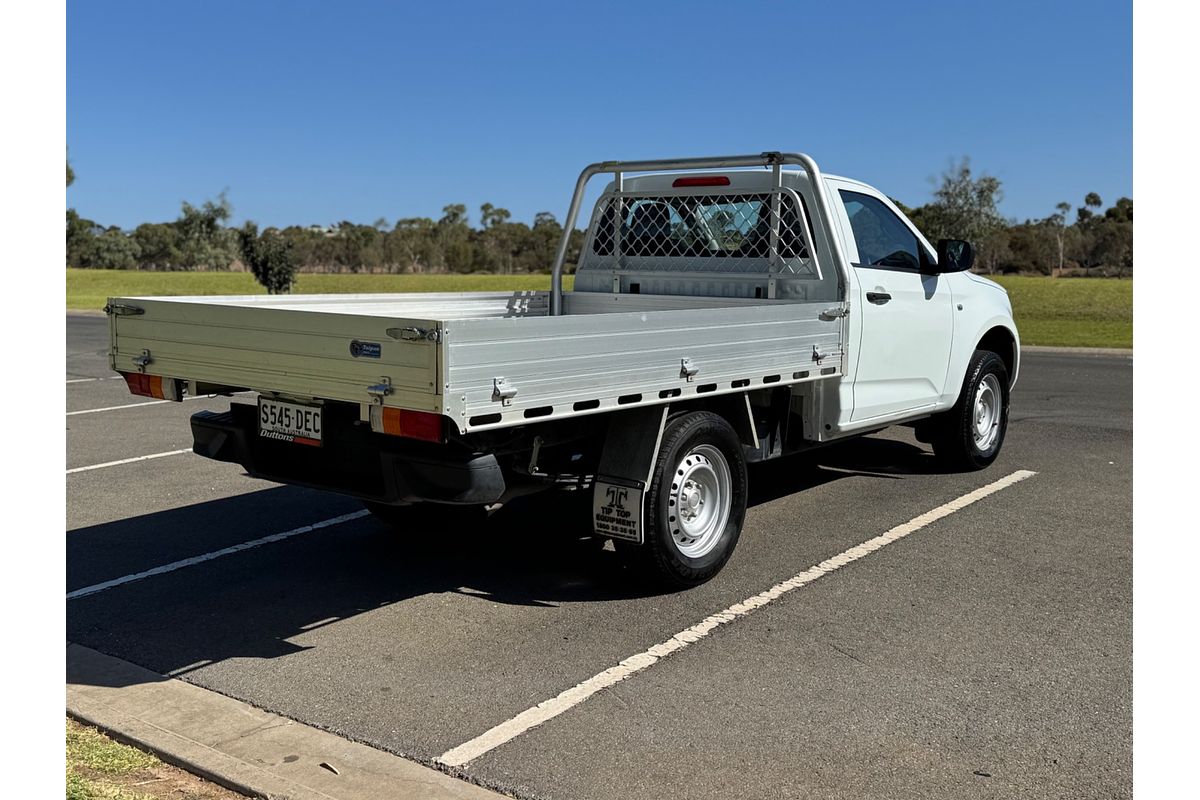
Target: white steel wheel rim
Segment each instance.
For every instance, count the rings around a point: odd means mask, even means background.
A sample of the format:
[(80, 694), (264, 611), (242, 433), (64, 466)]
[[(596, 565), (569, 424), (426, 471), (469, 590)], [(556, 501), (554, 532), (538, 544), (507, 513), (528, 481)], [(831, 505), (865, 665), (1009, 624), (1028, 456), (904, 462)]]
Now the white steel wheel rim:
[(975, 444), (978, 449), (985, 452), (992, 448), (999, 436), (1002, 410), (1001, 408), (1002, 396), (998, 379), (993, 373), (983, 376), (975, 395), (972, 422), (972, 431)]
[(719, 541), (729, 519), (732, 500), (732, 480), (728, 463), (719, 448), (702, 443), (683, 456), (672, 475), (668, 509), (668, 523), (673, 541), (681, 554), (690, 558), (699, 558), (711, 552)]

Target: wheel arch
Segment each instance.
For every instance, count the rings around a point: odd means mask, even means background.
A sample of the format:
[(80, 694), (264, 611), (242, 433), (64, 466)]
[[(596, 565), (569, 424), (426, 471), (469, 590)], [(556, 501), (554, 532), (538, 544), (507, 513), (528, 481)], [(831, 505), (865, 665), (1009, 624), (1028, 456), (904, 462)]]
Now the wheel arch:
[(939, 406), (941, 410), (949, 409), (957, 403), (972, 355), (976, 350), (984, 349), (996, 352), (1004, 362), (1009, 373), (1009, 390), (1015, 386), (1020, 364), (1020, 338), (1010, 316), (1004, 315), (995, 315), (976, 328), (972, 326), (973, 333), (956, 332), (944, 391)]
[(1015, 385), (1019, 363), (1019, 346), (1017, 337), (1014, 331), (1003, 325), (994, 325), (979, 337), (973, 350), (988, 350), (997, 354), (1003, 361), (1009, 376), (1009, 389)]
[(708, 411), (721, 417), (729, 423), (744, 445), (754, 447), (758, 445), (757, 435), (745, 391), (710, 397), (694, 397), (682, 402), (671, 403), (669, 419), (694, 411)]

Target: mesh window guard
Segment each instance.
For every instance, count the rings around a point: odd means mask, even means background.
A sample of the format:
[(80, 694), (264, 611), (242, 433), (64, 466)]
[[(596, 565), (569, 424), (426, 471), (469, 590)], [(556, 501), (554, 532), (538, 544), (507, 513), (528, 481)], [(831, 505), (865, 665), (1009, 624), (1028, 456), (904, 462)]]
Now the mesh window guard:
[[(597, 209), (595, 229), (587, 255), (615, 267), (616, 263), (629, 267), (649, 266), (642, 259), (653, 259), (655, 270), (724, 273), (766, 272), (819, 277), (819, 272), (810, 252), (812, 230), (804, 200), (792, 190), (787, 189), (776, 192), (728, 194), (671, 194), (615, 193), (601, 199)], [(620, 227), (614, 225), (620, 207)]]

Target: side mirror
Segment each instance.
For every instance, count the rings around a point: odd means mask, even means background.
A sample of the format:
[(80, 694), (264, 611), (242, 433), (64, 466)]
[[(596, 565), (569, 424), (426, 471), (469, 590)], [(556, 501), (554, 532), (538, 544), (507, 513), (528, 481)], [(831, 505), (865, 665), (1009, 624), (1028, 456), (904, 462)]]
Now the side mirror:
[(970, 270), (974, 263), (975, 253), (973, 246), (968, 241), (951, 239), (940, 239), (937, 244), (937, 253), (938, 259), (937, 272), (946, 273)]

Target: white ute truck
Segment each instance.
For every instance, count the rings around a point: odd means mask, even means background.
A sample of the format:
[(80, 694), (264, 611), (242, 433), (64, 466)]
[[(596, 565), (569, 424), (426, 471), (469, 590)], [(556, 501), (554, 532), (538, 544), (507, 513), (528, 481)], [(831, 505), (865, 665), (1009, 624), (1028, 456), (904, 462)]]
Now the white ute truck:
[[(821, 174), (812, 157), (797, 153), (767, 152), (757, 155), (592, 164), (578, 178), (547, 292), (132, 298), (110, 298), (110, 361), (134, 393), (165, 399), (255, 391), (256, 403), (232, 402), (226, 413), (203, 411), (190, 418), (196, 454), (242, 465), (251, 476), (356, 496), (376, 515), (398, 526), (464, 517), (543, 489), (571, 489), (588, 502), (594, 535), (644, 563), (664, 584), (682, 588), (707, 581), (724, 566), (739, 539), (747, 504), (747, 465), (905, 423), (953, 469), (980, 469), (994, 462), (1003, 443), (1020, 350), (1009, 298), (999, 285), (970, 273), (973, 247), (955, 239), (931, 245), (882, 192), (857, 181)], [(599, 174), (610, 178), (594, 207), (570, 293), (562, 290), (564, 262), (588, 181)]]

